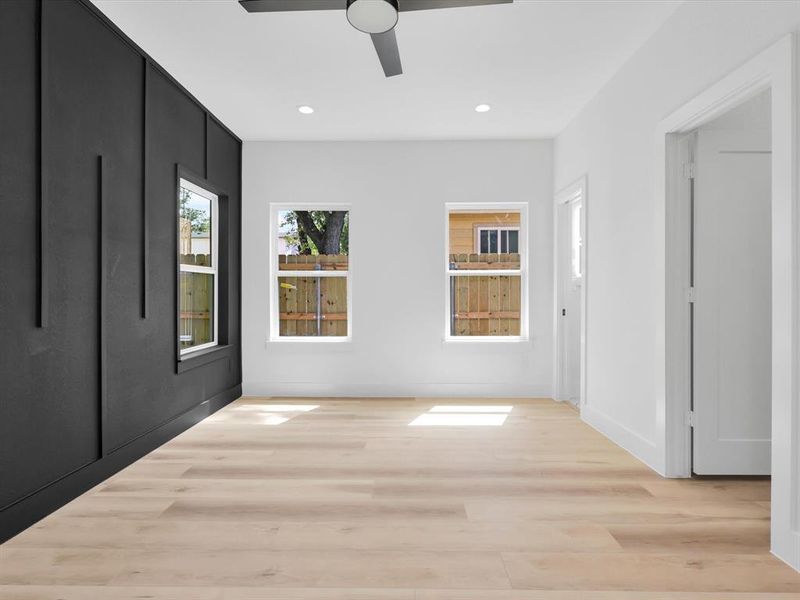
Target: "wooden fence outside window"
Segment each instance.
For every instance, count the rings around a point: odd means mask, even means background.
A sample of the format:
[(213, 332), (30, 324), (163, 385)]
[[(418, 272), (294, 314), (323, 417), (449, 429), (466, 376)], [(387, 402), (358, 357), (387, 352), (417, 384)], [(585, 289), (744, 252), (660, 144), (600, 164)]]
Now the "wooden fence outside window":
[[(521, 332), (521, 274), (516, 273), (507, 275), (450, 275), (450, 308), (451, 313), (450, 333), (455, 336), (519, 336)], [(450, 254), (449, 259), (449, 271), (467, 270), (471, 271), (498, 270), (520, 271), (520, 254)]]
[[(344, 337), (348, 335), (347, 282), (346, 274), (349, 264), (348, 255), (279, 255), (278, 295), (279, 305), (279, 336), (284, 337), (288, 336), (313, 337)], [(308, 271), (309, 275), (305, 277), (289, 277), (280, 275), (280, 271)], [(311, 274), (315, 271), (340, 271), (342, 276), (316, 277)]]

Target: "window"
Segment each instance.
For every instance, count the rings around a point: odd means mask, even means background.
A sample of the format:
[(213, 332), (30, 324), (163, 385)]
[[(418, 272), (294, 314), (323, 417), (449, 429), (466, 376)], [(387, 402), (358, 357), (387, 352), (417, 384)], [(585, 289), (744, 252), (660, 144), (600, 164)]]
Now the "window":
[(527, 272), (525, 224), (526, 204), (447, 204), (447, 258), (446, 263), (447, 315), (445, 339), (450, 340), (498, 340), (512, 341), (525, 339), (527, 335)]
[(271, 269), (272, 300), (271, 305), (271, 340), (344, 341), (351, 338), (349, 241), (350, 237), (350, 214), (346, 207), (296, 207), (273, 206), (271, 231), (273, 235)]
[(582, 248), (583, 242), (581, 228), (581, 218), (582, 206), (580, 201), (574, 203), (571, 212), (571, 254), (572, 274), (574, 281), (582, 278), (583, 265), (582, 264)]
[(179, 346), (181, 355), (217, 345), (218, 319), (218, 196), (184, 179), (180, 179), (178, 204), (179, 274)]
[(493, 227), (480, 226), (476, 228), (477, 233), (474, 253), (499, 253), (504, 254), (515, 253), (519, 253), (519, 227)]

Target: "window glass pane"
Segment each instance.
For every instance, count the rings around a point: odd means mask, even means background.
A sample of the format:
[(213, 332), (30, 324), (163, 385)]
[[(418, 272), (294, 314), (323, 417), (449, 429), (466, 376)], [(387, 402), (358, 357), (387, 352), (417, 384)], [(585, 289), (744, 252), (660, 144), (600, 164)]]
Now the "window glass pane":
[(500, 253), (508, 253), (508, 230), (500, 230)]
[(581, 249), (582, 245), (581, 232), (581, 204), (576, 204), (573, 208), (572, 212), (571, 235), (572, 263), (573, 277), (580, 278), (582, 274), (582, 262)]
[(450, 279), (450, 333), (454, 336), (519, 336), (521, 319), (521, 279), (520, 275), (484, 276), (472, 276), (452, 275)]
[(498, 231), (492, 229), (489, 233), (489, 245), (488, 249), (489, 253), (498, 253)]
[(184, 350), (214, 341), (214, 275), (206, 273), (180, 272), (179, 304), (180, 316), (179, 332), (180, 348)]
[(346, 337), (348, 333), (347, 312), (347, 277), (316, 277), (310, 275), (306, 277), (278, 277), (279, 317), (279, 336), (322, 337)]
[(508, 253), (519, 253), (519, 230), (509, 230), (508, 233)]
[(212, 200), (197, 193), (181, 185), (179, 195), (179, 251), (181, 264), (212, 266)]
[(480, 244), (479, 253), (488, 253), (489, 249), (489, 230), (480, 230)]
[(278, 229), (276, 237), (276, 253), (278, 257), (279, 270), (307, 270), (348, 271), (349, 239), (349, 211), (314, 211), (286, 210), (278, 213)]

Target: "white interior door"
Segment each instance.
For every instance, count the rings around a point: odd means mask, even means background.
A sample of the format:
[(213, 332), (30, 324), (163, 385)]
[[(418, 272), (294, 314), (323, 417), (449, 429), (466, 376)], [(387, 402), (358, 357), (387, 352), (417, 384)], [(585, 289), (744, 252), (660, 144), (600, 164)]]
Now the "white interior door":
[(769, 131), (699, 129), (697, 139), (694, 190), (694, 229), (693, 384), (693, 472), (706, 475), (765, 475), (770, 473), (771, 403), (771, 164)]
[(576, 405), (580, 403), (581, 355), (581, 289), (583, 277), (582, 250), (582, 225), (583, 213), (582, 201), (580, 197), (558, 204), (558, 216), (559, 262), (558, 266), (559, 288), (559, 317), (560, 375), (560, 399), (569, 401)]

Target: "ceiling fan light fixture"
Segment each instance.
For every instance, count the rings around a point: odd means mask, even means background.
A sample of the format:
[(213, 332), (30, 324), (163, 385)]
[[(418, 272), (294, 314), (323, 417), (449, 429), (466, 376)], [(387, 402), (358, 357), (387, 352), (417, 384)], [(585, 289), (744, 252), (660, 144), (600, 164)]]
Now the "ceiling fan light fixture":
[(399, 11), (397, 0), (348, 0), (346, 13), (348, 20), (352, 26), (362, 32), (370, 34), (379, 34), (384, 33), (394, 28), (398, 21)]

